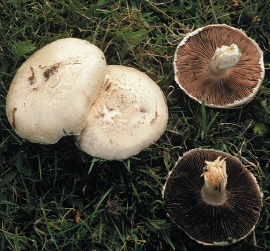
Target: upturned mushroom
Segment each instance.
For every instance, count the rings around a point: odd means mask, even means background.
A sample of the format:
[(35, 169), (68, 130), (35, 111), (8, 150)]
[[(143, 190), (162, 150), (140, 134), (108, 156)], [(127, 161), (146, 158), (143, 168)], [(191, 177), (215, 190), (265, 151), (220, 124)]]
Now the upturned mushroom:
[(50, 144), (56, 143), (61, 137), (73, 134), (79, 134), (86, 125), (86, 117), (103, 84), (106, 71), (106, 61), (103, 52), (97, 47), (84, 40), (73, 38), (60, 39), (45, 46), (36, 52), (25, 61), (18, 70), (12, 82), (7, 96), (6, 105), (6, 113), (13, 130), (21, 137), (35, 143)]
[(152, 144), (159, 138), (166, 128), (168, 119), (168, 113), (166, 101), (162, 91), (154, 81), (144, 73), (134, 68), (118, 65), (109, 65), (107, 69), (104, 85), (98, 97), (89, 111), (87, 119), (87, 124), (81, 134), (76, 137), (78, 147), (85, 152), (93, 156), (109, 160), (119, 160), (128, 158), (137, 154), (142, 150)]
[(215, 150), (195, 149), (184, 154), (178, 161), (172, 170), (169, 174), (163, 190), (163, 197), (168, 215), (183, 231), (193, 239), (202, 244), (206, 245), (225, 246), (236, 242), (244, 238), (251, 233), (259, 219), (260, 211), (262, 207), (262, 194), (255, 178), (253, 174), (247, 170), (237, 158), (223, 152)]
[(204, 101), (207, 106), (219, 108), (237, 108), (247, 103), (252, 100), (258, 91), (264, 78), (264, 72), (263, 53), (255, 41), (250, 38), (241, 30), (222, 24), (224, 25), (209, 25), (198, 29), (190, 33), (181, 41), (176, 50), (173, 64), (174, 66), (175, 80), (183, 91), (192, 98), (199, 102)]

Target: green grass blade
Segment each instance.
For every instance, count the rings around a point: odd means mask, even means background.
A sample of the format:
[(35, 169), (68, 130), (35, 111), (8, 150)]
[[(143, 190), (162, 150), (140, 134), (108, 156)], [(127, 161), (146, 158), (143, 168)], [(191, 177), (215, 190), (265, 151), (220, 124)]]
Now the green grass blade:
[(201, 103), (201, 138), (204, 139), (204, 138), (207, 133), (207, 124), (206, 111), (204, 99)]

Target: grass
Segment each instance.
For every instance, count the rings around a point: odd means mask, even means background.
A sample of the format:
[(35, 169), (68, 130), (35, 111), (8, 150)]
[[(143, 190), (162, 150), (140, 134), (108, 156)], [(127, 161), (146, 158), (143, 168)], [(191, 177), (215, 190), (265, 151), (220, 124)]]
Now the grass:
[[(108, 0), (90, 1), (52, 1), (2, 0), (0, 4), (0, 192), (0, 250), (183, 250), (216, 250), (196, 243), (187, 236), (170, 221), (166, 214), (161, 195), (168, 171), (172, 168), (176, 160), (186, 151), (199, 147), (216, 149), (228, 152), (238, 157), (256, 177), (264, 193), (264, 205), (258, 225), (251, 235), (236, 244), (218, 250), (270, 250), (270, 244), (270, 100), (270, 28), (270, 1), (215, 0), (209, 1), (170, 0), (164, 1), (112, 1)], [(107, 161), (91, 157), (78, 150), (74, 145), (72, 137), (63, 138), (56, 144), (47, 146), (34, 144), (20, 138), (11, 128), (5, 114), (5, 100), (7, 91), (17, 69), (33, 52), (50, 42), (63, 37), (76, 37), (88, 40), (104, 51), (108, 64), (119, 64), (134, 67), (144, 72), (157, 82), (165, 94), (169, 108), (169, 123), (166, 131), (156, 143), (130, 159), (122, 161)], [(235, 110), (211, 109), (190, 99), (179, 89), (174, 81), (172, 62), (175, 49), (186, 33), (202, 26), (216, 23), (224, 23), (245, 30), (249, 36), (256, 40), (264, 52), (266, 72), (265, 80), (254, 100), (242, 108)]]

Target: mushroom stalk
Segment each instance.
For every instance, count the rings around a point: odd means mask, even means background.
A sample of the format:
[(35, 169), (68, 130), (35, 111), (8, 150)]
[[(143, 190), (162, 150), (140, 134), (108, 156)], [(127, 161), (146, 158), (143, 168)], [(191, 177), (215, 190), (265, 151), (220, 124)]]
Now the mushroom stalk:
[(219, 156), (216, 160), (212, 162), (210, 161), (205, 161), (206, 165), (205, 170), (202, 176), (204, 176), (204, 185), (201, 190), (201, 194), (204, 201), (212, 205), (219, 205), (225, 202), (227, 198), (226, 188), (227, 182), (226, 164), (225, 159), (221, 160), (221, 156)]
[(223, 45), (221, 48), (217, 48), (214, 55), (211, 60), (209, 64), (209, 68), (212, 73), (220, 75), (218, 74), (220, 74), (227, 70), (236, 65), (240, 58), (241, 54), (240, 50), (236, 44), (230, 44), (232, 45), (228, 46)]

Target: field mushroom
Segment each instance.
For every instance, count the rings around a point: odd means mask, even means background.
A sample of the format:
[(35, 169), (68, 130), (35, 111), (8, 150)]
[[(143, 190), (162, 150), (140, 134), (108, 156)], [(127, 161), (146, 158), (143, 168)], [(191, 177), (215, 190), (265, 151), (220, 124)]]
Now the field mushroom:
[(163, 197), (168, 215), (172, 220), (176, 224), (193, 239), (202, 244), (206, 245), (225, 246), (236, 242), (244, 238), (251, 233), (259, 219), (260, 211), (262, 207), (262, 194), (255, 178), (253, 174), (244, 167), (241, 161), (227, 153), (215, 150), (198, 149), (194, 149), (185, 153), (178, 161), (168, 176), (163, 189)]
[(263, 53), (255, 41), (250, 38), (241, 30), (223, 24), (221, 25), (209, 25), (198, 29), (190, 33), (181, 41), (176, 50), (173, 63), (175, 76), (175, 80), (183, 91), (192, 98), (199, 102), (204, 101), (207, 106), (219, 108), (236, 108), (245, 104), (252, 100), (259, 89), (263, 80), (265, 73), (263, 59)]
[(166, 101), (162, 91), (154, 81), (144, 73), (134, 68), (120, 65), (109, 65), (107, 69), (104, 85), (98, 97), (89, 111), (86, 126), (80, 135), (76, 136), (77, 140), (77, 144), (79, 148), (90, 155), (107, 160), (117, 160), (126, 159), (139, 153), (139, 152), (153, 143), (159, 138), (166, 128), (168, 119), (168, 113)]
[(85, 40), (74, 38), (66, 38), (57, 40), (43, 47), (37, 51), (24, 62), (18, 70), (11, 84), (6, 101), (6, 113), (13, 130), (21, 137), (35, 143), (48, 144), (56, 143), (61, 137), (73, 134), (79, 134), (86, 125), (86, 118), (90, 108), (97, 96), (103, 84), (106, 71), (106, 61), (103, 53), (99, 48)]

